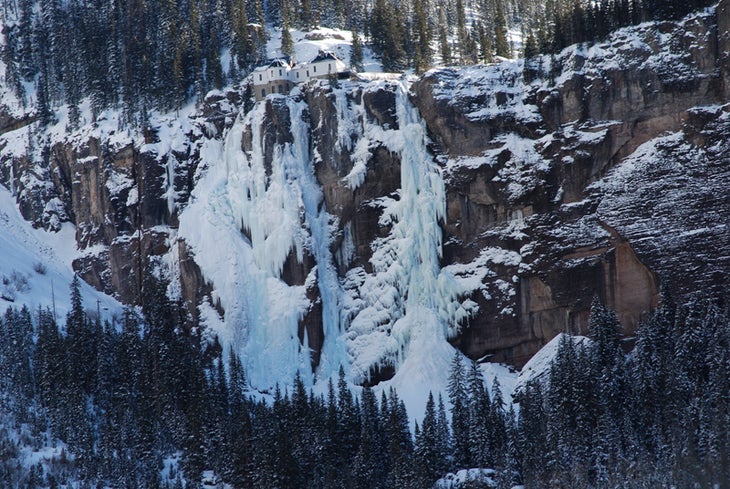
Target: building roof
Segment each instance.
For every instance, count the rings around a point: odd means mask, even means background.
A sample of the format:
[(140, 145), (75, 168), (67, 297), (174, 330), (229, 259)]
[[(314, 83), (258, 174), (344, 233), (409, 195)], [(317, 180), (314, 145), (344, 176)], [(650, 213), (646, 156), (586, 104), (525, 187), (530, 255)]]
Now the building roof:
[(268, 59), (254, 68), (254, 71), (264, 71), (270, 68), (280, 68), (278, 67), (286, 68), (290, 68), (290, 63), (288, 57), (282, 57), (280, 58)]
[(310, 63), (314, 63), (322, 61), (331, 60), (340, 61), (340, 60), (334, 53), (330, 51), (320, 50), (318, 54), (314, 59), (310, 61)]
[(273, 68), (283, 67), (288, 68), (290, 67), (290, 63), (286, 59), (282, 58), (276, 58), (270, 63), (268, 67)]

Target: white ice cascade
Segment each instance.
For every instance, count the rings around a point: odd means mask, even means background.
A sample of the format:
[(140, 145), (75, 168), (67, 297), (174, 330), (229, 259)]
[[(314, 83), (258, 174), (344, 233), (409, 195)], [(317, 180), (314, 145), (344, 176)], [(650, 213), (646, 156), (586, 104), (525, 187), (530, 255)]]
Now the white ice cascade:
[[(354, 168), (342, 183), (356, 189), (364, 181), (373, 149), (381, 145), (400, 157), (401, 185), (397, 196), (384, 196), (369, 203), (381, 209), (380, 225), (391, 229), (387, 236), (372, 242), (371, 272), (357, 266), (339, 277), (334, 265), (331, 247), (338, 221), (324, 209), (323, 191), (313, 171), (316, 151), (312, 151), (306, 102), (275, 95), (235, 121), (223, 144), (211, 139), (201, 148), (200, 178), (181, 217), (179, 235), (194, 254), (196, 263), (214, 288), (213, 297), (226, 312), (222, 320), (209, 304), (200, 305), (201, 318), (208, 328), (241, 355), (252, 387), (262, 390), (290, 381), (299, 370), (307, 383), (329, 378), (342, 364), (356, 383), (363, 380), (380, 367), (396, 367), (394, 382), (399, 389), (416, 389), (413, 399), (429, 391), (418, 384), (420, 378), (436, 389), (454, 353), (447, 340), (477, 305), (461, 298), (470, 290), (452, 268), (440, 268), (442, 241), (441, 221), (445, 218), (445, 189), (440, 169), (427, 149), (426, 126), (408, 99), (406, 86), (396, 86), (398, 128), (381, 126), (368, 120), (361, 102), (349, 107), (344, 93), (336, 93), (343, 123), (341, 145), (354, 133), (356, 140), (351, 148)], [(298, 335), (300, 321), (313, 305), (306, 290), (317, 286), (322, 309), (323, 344), (317, 373), (311, 371), (307, 337), (301, 345)], [(268, 103), (278, 110), (289, 110), (291, 142), (266, 149), (264, 134)], [(289, 285), (280, 277), (289, 255), (301, 261), (309, 254), (316, 264), (302, 285)], [(363, 90), (383, 90), (382, 82), (368, 85)], [(242, 150), (243, 139), (251, 141), (251, 151)]]
[(389, 236), (373, 242), (372, 273), (367, 275), (363, 269), (352, 270), (347, 276), (346, 287), (350, 294), (346, 305), (349, 319), (348, 342), (353, 378), (357, 381), (368, 377), (374, 368), (388, 364), (396, 368), (397, 374), (393, 382), (401, 388), (399, 380), (410, 377), (410, 384), (418, 390), (420, 377), (440, 378), (454, 351), (446, 340), (456, 332), (457, 323), (469, 315), (470, 303), (458, 301), (460, 288), (451, 273), (441, 269), (442, 233), (440, 222), (444, 219), (446, 208), (445, 189), (441, 171), (428, 151), (426, 127), (417, 110), (408, 99), (406, 87), (399, 86), (397, 92), (397, 109), (398, 129), (385, 131), (382, 142), (401, 158), (401, 186), (398, 198), (383, 198), (378, 200), (383, 209), (379, 224), (392, 227)]
[[(245, 280), (237, 282), (241, 289), (236, 293), (243, 302), (239, 308), (239, 324), (231, 324), (228, 316), (226, 322), (238, 332), (232, 339), (236, 348), (241, 352), (252, 386), (259, 388), (269, 388), (277, 382), (289, 382), (298, 369), (306, 380), (312, 381), (307, 340), (301, 345), (297, 334), (299, 322), (310, 306), (305, 289), (316, 280), (321, 294), (325, 338), (318, 373), (326, 377), (345, 360), (339, 321), (339, 285), (329, 249), (330, 236), (329, 217), (322, 205), (323, 196), (313, 172), (312, 159), (309, 150), (309, 127), (303, 116), (306, 104), (287, 98), (293, 142), (274, 147), (269, 176), (265, 167), (262, 128), (265, 118), (265, 104), (258, 104), (252, 112), (235, 123), (226, 140), (224, 156), (227, 176), (226, 191), (234, 222), (250, 239), (243, 248)], [(293, 250), (300, 263), (306, 251), (313, 255), (317, 264), (303, 286), (289, 286), (280, 279), (286, 259)], [(242, 137), (247, 124), (251, 127), (252, 151), (247, 155), (241, 148)]]

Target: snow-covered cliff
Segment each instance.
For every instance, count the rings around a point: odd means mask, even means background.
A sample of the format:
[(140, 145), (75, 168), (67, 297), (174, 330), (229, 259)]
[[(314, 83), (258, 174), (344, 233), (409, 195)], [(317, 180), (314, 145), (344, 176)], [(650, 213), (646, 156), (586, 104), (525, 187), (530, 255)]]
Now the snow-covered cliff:
[(617, 311), (629, 333), (656, 304), (659, 284), (667, 284), (682, 297), (697, 289), (722, 291), (729, 270), (728, 189), (728, 48), (727, 1), (718, 6), (676, 23), (652, 23), (618, 31), (609, 40), (588, 49), (579, 46), (537, 61), (544, 75), (526, 84), (522, 62), (434, 70), (415, 80), (317, 82), (298, 88), (289, 96), (272, 96), (249, 108), (238, 89), (210, 93), (202, 104), (171, 114), (152, 113), (140, 131), (125, 129), (113, 110), (69, 133), (63, 111), (46, 130), (37, 129), (33, 112), (8, 98), (0, 118), (0, 179), (14, 195), (25, 218), (38, 227), (57, 230), (74, 223), (79, 253), (72, 266), (92, 285), (129, 303), (140, 300), (143, 274), (151, 271), (170, 280), (169, 295), (185, 303), (190, 322), (200, 321), (243, 357), (253, 386), (265, 390), (299, 372), (310, 382), (327, 379), (343, 365), (352, 381), (421, 391), (443, 383), (455, 347), (470, 356), (521, 365), (560, 331), (584, 332), (590, 301), (595, 294)]

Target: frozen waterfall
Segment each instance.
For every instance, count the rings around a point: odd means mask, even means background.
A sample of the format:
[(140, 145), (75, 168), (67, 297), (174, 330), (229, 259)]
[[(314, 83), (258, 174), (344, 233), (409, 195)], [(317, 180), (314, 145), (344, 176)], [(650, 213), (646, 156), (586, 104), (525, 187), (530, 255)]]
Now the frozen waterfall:
[[(445, 191), (441, 172), (427, 148), (426, 128), (415, 107), (409, 102), (405, 85), (396, 86), (398, 128), (381, 127), (363, 117), (347, 121), (349, 133), (355, 134), (353, 158), (358, 178), (348, 175), (342, 185), (355, 187), (366, 177), (367, 150), (380, 144), (400, 158), (401, 186), (397, 197), (379, 197), (380, 225), (391, 227), (388, 235), (372, 242), (371, 273), (355, 267), (338, 276), (331, 249), (338, 222), (325, 208), (322, 190), (315, 173), (306, 103), (294, 97), (275, 96), (288, 109), (292, 142), (263, 148), (266, 102), (259, 103), (248, 114), (239, 116), (223, 143), (210, 140), (204, 148), (205, 169), (193, 193), (191, 203), (181, 216), (180, 235), (186, 241), (226, 313), (224, 321), (216, 320), (211, 307), (202, 305), (201, 312), (209, 328), (240, 353), (253, 388), (268, 389), (278, 382), (289, 383), (298, 370), (307, 382), (330, 378), (342, 364), (354, 382), (361, 382), (384, 364), (397, 368), (392, 384), (400, 384), (403, 376), (439, 384), (455, 351), (447, 341), (471, 310), (470, 301), (458, 300), (465, 291), (449, 272), (440, 267), (442, 233), (440, 223), (445, 217)], [(324, 339), (318, 371), (312, 373), (306, 335), (303, 345), (298, 336), (299, 323), (312, 304), (305, 291), (316, 284), (321, 302)], [(301, 263), (307, 253), (316, 263), (304, 285), (289, 285), (280, 278), (287, 259), (292, 254)], [(337, 111), (364, 114), (363, 106), (345, 107), (358, 103), (343, 96), (347, 86), (335, 89)], [(250, 131), (251, 152), (242, 151), (244, 132)], [(274, 156), (265, 162), (266, 153)]]

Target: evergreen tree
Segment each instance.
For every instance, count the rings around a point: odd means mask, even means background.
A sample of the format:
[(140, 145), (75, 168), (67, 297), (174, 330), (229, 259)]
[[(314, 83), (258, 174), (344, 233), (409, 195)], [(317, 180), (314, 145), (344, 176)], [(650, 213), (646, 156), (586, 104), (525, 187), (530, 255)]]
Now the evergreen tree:
[(93, 350), (96, 341), (91, 323), (88, 319), (84, 310), (80, 290), (80, 280), (75, 274), (71, 286), (71, 308), (66, 319), (66, 330), (69, 347), (69, 368), (71, 389), (90, 394), (95, 390), (95, 380), (96, 368), (95, 361), (96, 357)]
[(313, 22), (312, 4), (311, 0), (300, 0), (300, 20), (302, 29), (306, 31), (310, 30), (317, 24)]
[(284, 56), (291, 56), (293, 53), (293, 42), (287, 21), (285, 20), (282, 27), (281, 44), (281, 51)]
[(625, 400), (628, 396), (625, 386), (625, 360), (620, 344), (620, 324), (616, 315), (594, 299), (588, 324), (591, 337), (593, 341), (589, 348), (590, 363), (596, 391), (597, 423), (596, 429), (599, 441), (594, 445), (596, 466), (603, 468), (617, 463), (617, 449), (622, 445)]
[(427, 70), (431, 66), (432, 60), (431, 43), (432, 33), (428, 18), (429, 6), (428, 0), (414, 0), (413, 4), (414, 16), (413, 25), (414, 23), (414, 32), (416, 39), (414, 50), (414, 59), (413, 63), (416, 73), (421, 73)]
[(429, 393), (425, 413), (420, 430), (416, 432), (416, 437), (414, 455), (414, 464), (417, 470), (416, 479), (416, 487), (429, 487), (442, 475), (446, 463), (439, 449), (439, 423), (437, 415), (435, 402), (432, 393)]
[(548, 416), (547, 437), (550, 444), (548, 459), (554, 467), (554, 473), (561, 474), (562, 484), (576, 484), (576, 479), (583, 476), (588, 458), (588, 447), (591, 442), (589, 429), (591, 424), (587, 422), (587, 414), (593, 411), (593, 402), (584, 390), (586, 384), (582, 379), (589, 367), (585, 363), (582, 348), (577, 348), (571, 336), (565, 335), (561, 338), (558, 350), (550, 370), (550, 388), (547, 401), (548, 407)]
[(502, 0), (495, 0), (496, 10), (494, 24), (495, 52), (497, 56), (506, 57), (510, 57), (510, 47), (507, 38), (507, 27)]
[(363, 49), (362, 45), (357, 29), (352, 30), (352, 39), (350, 59), (350, 64), (352, 69), (356, 71), (361, 71), (363, 68)]
[(448, 470), (450, 457), (453, 452), (452, 437), (450, 431), (444, 402), (440, 393), (439, 395), (436, 422), (436, 431), (437, 435), (436, 440), (437, 465), (436, 468), (439, 473), (444, 473)]
[(518, 439), (522, 460), (523, 475), (525, 479), (525, 484), (529, 486), (538, 485), (549, 478), (548, 473), (551, 461), (549, 447), (547, 443), (547, 414), (545, 410), (545, 401), (543, 395), (543, 390), (539, 382), (530, 382), (525, 387), (520, 399), (520, 409)]
[(376, 0), (370, 18), (370, 32), (372, 40), (372, 46), (375, 53), (380, 55), (384, 71), (400, 71), (405, 67), (406, 55), (404, 47), (405, 41), (402, 26), (398, 21), (398, 17), (394, 9), (393, 5), (383, 0)]
[(466, 25), (466, 18), (463, 0), (456, 0), (455, 4), (456, 14), (456, 25), (457, 39), (459, 62), (463, 64), (468, 63), (468, 58), (467, 54), (468, 50), (467, 46), (469, 37)]
[(523, 77), (526, 83), (528, 83), (541, 76), (540, 61), (538, 58), (539, 54), (536, 39), (532, 32), (530, 31), (526, 38), (523, 52), (524, 60)]
[(411, 487), (415, 475), (412, 466), (413, 446), (408, 417), (405, 406), (398, 396), (395, 390), (391, 388), (389, 395), (387, 418), (385, 422), (385, 430), (388, 442), (387, 451), (390, 469), (386, 483), (386, 487)]
[(492, 466), (493, 457), (490, 445), (490, 411), (491, 405), (488, 393), (484, 386), (483, 377), (477, 363), (472, 361), (469, 366), (467, 381), (469, 393), (469, 452), (472, 465), (476, 467), (487, 467)]
[(384, 461), (382, 449), (382, 441), (383, 435), (380, 423), (380, 416), (375, 396), (369, 386), (365, 386), (362, 395), (362, 418), (359, 447), (353, 463), (354, 487), (364, 489), (382, 487), (385, 482)]
[(504, 402), (498, 377), (494, 377), (492, 386), (490, 411), (489, 420), (489, 445), (492, 451), (493, 457), (493, 462), (496, 466), (501, 468), (505, 466), (505, 457), (508, 451), (507, 447), (508, 445), (507, 419), (504, 407)]
[(456, 351), (452, 361), (448, 388), (449, 394), (449, 398), (452, 408), (452, 420), (451, 424), (453, 436), (453, 460), (456, 469), (467, 468), (471, 467), (470, 446), (469, 442), (470, 436), (470, 430), (469, 407), (466, 392), (465, 378), (461, 356), (461, 352)]
[(478, 24), (475, 29), (479, 36), (479, 54), (480, 60), (484, 63), (490, 63), (493, 61), (492, 56), (492, 42), (491, 35), (485, 26), (481, 24)]
[(438, 21), (439, 29), (438, 36), (439, 40), (440, 52), (442, 64), (447, 65), (451, 64), (452, 58), (451, 50), (448, 39), (448, 35), (446, 19), (446, 15), (444, 9), (440, 7), (439, 12), (439, 23)]
[(207, 50), (206, 63), (206, 75), (209, 86), (214, 89), (221, 89), (224, 84), (223, 69), (221, 63), (219, 48), (216, 31), (210, 31), (211, 40), (210, 45)]
[(337, 428), (337, 437), (343, 457), (340, 461), (345, 466), (349, 461), (349, 457), (353, 456), (357, 453), (361, 428), (359, 414), (346, 380), (344, 369), (340, 365), (337, 388), (338, 390), (338, 416), (339, 420)]
[(44, 70), (42, 70), (39, 77), (36, 87), (37, 98), (36, 107), (36, 112), (41, 126), (45, 126), (53, 122), (54, 117), (50, 107), (48, 85), (48, 81)]

